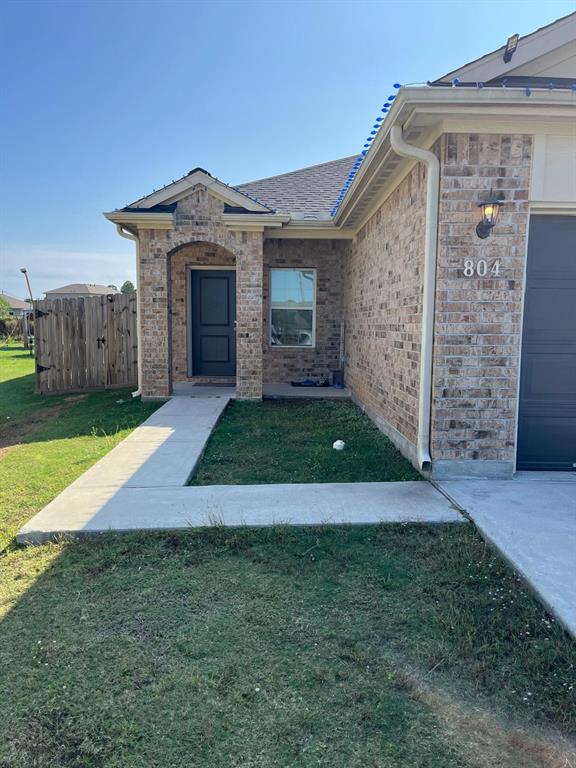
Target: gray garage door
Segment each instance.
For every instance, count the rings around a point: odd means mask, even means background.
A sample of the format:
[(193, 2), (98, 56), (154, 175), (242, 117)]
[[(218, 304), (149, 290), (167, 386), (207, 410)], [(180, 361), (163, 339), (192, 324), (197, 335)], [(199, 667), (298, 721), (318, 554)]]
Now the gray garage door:
[(531, 217), (528, 250), (527, 276), (523, 331), (517, 469), (544, 470), (572, 470), (576, 468), (576, 216), (536, 215)]

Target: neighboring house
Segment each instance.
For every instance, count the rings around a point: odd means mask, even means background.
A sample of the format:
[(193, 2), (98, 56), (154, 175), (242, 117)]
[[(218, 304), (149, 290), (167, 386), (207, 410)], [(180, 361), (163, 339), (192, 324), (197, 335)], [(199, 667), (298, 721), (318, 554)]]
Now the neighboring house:
[[(423, 86), (401, 87), (385, 106), (360, 155), (231, 188), (201, 168), (126, 207), (105, 215), (123, 236), (137, 241), (140, 386), (143, 397), (165, 397), (181, 382), (235, 381), (239, 398), (260, 399), (264, 383), (323, 376), (340, 367), (342, 348), (346, 383), (354, 399), (419, 469), (436, 477), (475, 476), (508, 477), (517, 469), (575, 469), (576, 453), (576, 14), (572, 14)], [(494, 228), (493, 211), (501, 209)]]
[(26, 311), (32, 311), (32, 307), (26, 302), (20, 299), (11, 296), (0, 291), (0, 298), (4, 299), (9, 304), (9, 315), (18, 318), (22, 317)]
[(78, 283), (67, 285), (57, 288), (45, 292), (45, 299), (83, 298), (121, 293), (118, 289), (113, 287), (95, 284)]

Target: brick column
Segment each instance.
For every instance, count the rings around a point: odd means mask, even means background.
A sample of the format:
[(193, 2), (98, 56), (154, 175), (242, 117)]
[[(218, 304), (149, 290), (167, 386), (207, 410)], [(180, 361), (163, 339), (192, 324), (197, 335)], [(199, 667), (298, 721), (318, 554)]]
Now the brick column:
[(257, 400), (262, 398), (263, 363), (263, 232), (243, 232), (240, 237), (242, 241), (236, 251), (237, 305), (237, 359), (236, 390), (238, 399)]
[[(532, 142), (529, 135), (485, 135), (447, 134), (443, 140), (435, 332), (432, 437), (433, 472), (440, 478), (463, 474), (483, 476), (511, 476), (514, 464), (517, 394), (521, 337), (521, 313), (529, 210), (528, 206)], [(474, 232), (479, 218), (478, 201), (491, 190), (504, 196), (504, 203), (495, 229), (488, 239), (480, 240)], [(483, 269), (476, 271), (480, 261)]]
[(167, 257), (167, 247), (162, 239), (156, 241), (153, 230), (143, 230), (140, 235), (140, 268), (138, 278), (138, 290), (140, 294), (141, 317), (140, 322), (141, 333), (140, 346), (142, 358), (142, 398), (156, 398), (167, 397), (170, 393), (169, 366), (168, 280)]

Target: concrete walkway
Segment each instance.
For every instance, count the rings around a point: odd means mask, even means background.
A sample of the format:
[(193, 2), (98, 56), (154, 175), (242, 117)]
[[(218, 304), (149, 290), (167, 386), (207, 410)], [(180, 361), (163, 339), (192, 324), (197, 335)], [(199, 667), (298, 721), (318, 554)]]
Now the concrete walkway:
[(469, 480), (443, 481), (440, 485), (472, 518), (483, 534), (525, 579), (553, 615), (576, 637), (576, 473), (540, 472), (519, 473), (513, 480)]
[(465, 520), (434, 487), (424, 480), (392, 483), (353, 483), (183, 487), (179, 488), (91, 487), (69, 488), (24, 526), (16, 537), (20, 543), (38, 544), (65, 534), (77, 536), (114, 530), (118, 532), (185, 529), (194, 527), (225, 526), (235, 527), (246, 526), (348, 524), (363, 524), (389, 522), (461, 522)]
[(390, 483), (318, 484), (189, 487), (185, 485), (201, 455), (207, 439), (230, 398), (230, 392), (212, 392), (213, 397), (175, 397), (157, 411), (127, 438), (80, 477), (26, 524), (17, 535), (18, 542), (36, 544), (68, 534), (76, 536), (103, 532), (181, 529), (214, 525), (238, 526), (301, 525), (394, 522), (459, 522), (463, 519), (446, 498), (430, 484), (424, 481)]

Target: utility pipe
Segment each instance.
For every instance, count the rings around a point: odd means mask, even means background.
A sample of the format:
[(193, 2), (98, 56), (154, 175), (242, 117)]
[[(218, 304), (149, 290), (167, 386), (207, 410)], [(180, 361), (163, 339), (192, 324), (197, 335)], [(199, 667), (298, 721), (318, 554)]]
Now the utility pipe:
[(407, 143), (404, 139), (401, 126), (393, 125), (390, 134), (391, 147), (396, 154), (418, 160), (426, 164), (427, 170), (427, 190), (425, 232), (422, 318), (421, 345), (421, 361), (419, 395), (417, 452), (417, 459), (420, 470), (428, 472), (431, 470), (430, 435), (432, 375), (434, 315), (437, 251), (440, 165), (438, 158), (432, 152)]
[(123, 228), (122, 224), (116, 224), (117, 231), (120, 236), (135, 242), (136, 248), (136, 264), (137, 286), (137, 354), (138, 358), (137, 367), (137, 390), (131, 393), (134, 399), (142, 395), (142, 348), (141, 344), (142, 334), (142, 325), (140, 274), (140, 245), (138, 236), (131, 233)]

